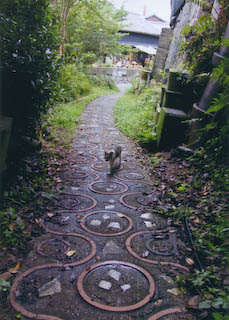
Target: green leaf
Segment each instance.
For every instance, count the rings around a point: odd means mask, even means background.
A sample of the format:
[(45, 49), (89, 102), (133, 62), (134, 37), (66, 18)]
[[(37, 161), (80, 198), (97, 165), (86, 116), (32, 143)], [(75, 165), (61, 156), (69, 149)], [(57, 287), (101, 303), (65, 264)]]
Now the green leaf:
[(5, 279), (0, 278), (0, 291), (7, 292), (10, 287), (10, 282), (5, 280)]
[(209, 123), (204, 127), (208, 130), (216, 128), (216, 123)]
[(222, 305), (223, 305), (223, 299), (220, 297), (216, 299), (212, 304), (213, 307), (217, 308)]
[(229, 316), (225, 316), (225, 317), (219, 313), (215, 313), (214, 311), (213, 315), (214, 319), (217, 320), (229, 320)]
[(211, 307), (211, 301), (209, 300), (205, 300), (201, 302), (200, 301), (199, 308), (200, 309), (210, 309)]

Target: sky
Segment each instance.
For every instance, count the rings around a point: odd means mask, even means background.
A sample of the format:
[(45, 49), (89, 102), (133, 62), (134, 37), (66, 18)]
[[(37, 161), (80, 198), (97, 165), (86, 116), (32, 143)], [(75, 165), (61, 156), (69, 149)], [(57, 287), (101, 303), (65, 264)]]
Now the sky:
[(137, 13), (142, 14), (144, 13), (144, 8), (146, 12), (146, 16), (150, 16), (154, 14), (166, 21), (169, 22), (170, 20), (170, 0), (110, 0), (108, 1), (112, 2), (115, 6), (120, 7), (124, 4), (124, 9), (128, 11)]

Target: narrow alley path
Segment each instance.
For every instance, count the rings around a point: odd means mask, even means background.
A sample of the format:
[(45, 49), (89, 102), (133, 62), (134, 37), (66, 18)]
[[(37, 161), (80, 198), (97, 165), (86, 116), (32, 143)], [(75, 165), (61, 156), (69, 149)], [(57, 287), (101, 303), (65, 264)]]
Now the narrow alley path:
[[(123, 84), (119, 93), (96, 99), (88, 105), (82, 116), (82, 122), (78, 127), (76, 135), (66, 168), (60, 174), (60, 182), (55, 199), (50, 199), (50, 208), (42, 224), (46, 234), (38, 239), (26, 260), (22, 271), (13, 284), (10, 294), (10, 300), (13, 307), (23, 315), (22, 319), (59, 320), (104, 320), (125, 320), (140, 319), (144, 320), (169, 319), (194, 320), (185, 308), (185, 298), (176, 287), (175, 282), (177, 276), (188, 272), (188, 265), (185, 261), (186, 248), (176, 230), (153, 210), (153, 202), (157, 192), (156, 188), (132, 153), (132, 143), (119, 132), (114, 123), (112, 109), (116, 101), (128, 86)], [(104, 162), (104, 151), (112, 149), (119, 144), (122, 148), (122, 166), (113, 176), (109, 175), (108, 162)]]

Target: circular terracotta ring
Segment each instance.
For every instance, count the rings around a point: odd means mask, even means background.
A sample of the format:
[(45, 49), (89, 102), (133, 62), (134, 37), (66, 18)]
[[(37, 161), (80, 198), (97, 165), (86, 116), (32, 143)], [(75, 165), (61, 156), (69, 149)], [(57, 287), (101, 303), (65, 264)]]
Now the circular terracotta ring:
[(121, 235), (126, 233), (132, 229), (133, 225), (132, 219), (126, 215), (122, 214), (123, 216), (123, 218), (127, 219), (129, 223), (128, 227), (124, 230), (120, 232), (112, 233), (102, 233), (98, 232), (88, 229), (86, 225), (85, 224), (85, 220), (91, 215), (98, 213), (111, 213), (118, 214), (118, 212), (110, 211), (94, 211), (96, 212), (92, 212), (84, 216), (82, 220), (80, 222), (81, 227), (86, 231), (93, 234), (100, 236), (108, 237), (111, 236), (116, 236)]
[(128, 190), (128, 186), (120, 182), (112, 182), (123, 187), (123, 190), (119, 191), (101, 191), (94, 189), (94, 185), (101, 182), (97, 181), (95, 182), (93, 182), (88, 185), (88, 188), (93, 192), (106, 195), (114, 195), (123, 193), (127, 191)]
[(47, 239), (49, 240), (45, 240), (40, 243), (37, 247), (37, 252), (41, 255), (47, 257), (45, 256), (50, 256), (49, 254), (45, 254), (42, 250), (42, 247), (47, 243), (53, 242), (55, 241), (59, 241), (66, 245), (67, 247), (67, 248), (64, 253), (65, 253), (69, 250), (70, 246), (70, 243), (64, 240), (60, 239)]
[(48, 264), (40, 266), (36, 266), (26, 271), (17, 277), (13, 283), (12, 288), (11, 286), (9, 297), (11, 304), (16, 311), (20, 313), (24, 316), (28, 318), (39, 320), (64, 320), (60, 318), (50, 315), (40, 314), (36, 314), (32, 312), (28, 311), (16, 301), (16, 292), (18, 287), (24, 278), (30, 274), (38, 270), (40, 270), (48, 268), (59, 268), (64, 267), (60, 264)]
[[(61, 191), (62, 194), (74, 196), (79, 196), (85, 198), (86, 198), (92, 201), (92, 203), (89, 207), (82, 209), (73, 209), (57, 210), (56, 212), (60, 213), (73, 212), (83, 212), (88, 211), (92, 209), (97, 205), (97, 201), (92, 197), (84, 194), (75, 193), (67, 192), (63, 192)], [(80, 201), (77, 199), (76, 199), (76, 200)]]
[(157, 320), (164, 316), (177, 313), (187, 312), (187, 310), (183, 307), (174, 307), (172, 308), (166, 309), (159, 312), (150, 317), (148, 320)]
[(186, 266), (180, 265), (182, 264), (166, 261), (150, 260), (146, 258), (144, 258), (138, 255), (131, 247), (131, 243), (132, 239), (139, 235), (145, 234), (147, 233), (151, 233), (151, 231), (142, 231), (134, 233), (127, 238), (126, 243), (126, 247), (129, 253), (136, 258), (144, 262), (156, 265), (164, 265), (173, 266), (177, 268), (182, 269), (187, 272), (189, 272), (189, 270)]
[(94, 241), (84, 235), (80, 234), (72, 233), (67, 233), (55, 231), (50, 229), (45, 226), (43, 222), (42, 221), (40, 225), (44, 228), (44, 229), (46, 232), (57, 235), (64, 236), (69, 236), (78, 237), (87, 241), (89, 244), (91, 248), (91, 250), (88, 256), (84, 258), (81, 259), (81, 260), (66, 264), (60, 265), (63, 267), (77, 266), (82, 264), (88, 261), (93, 257), (95, 256), (96, 252), (96, 245)]
[[(80, 294), (83, 299), (90, 304), (100, 309), (108, 311), (117, 312), (121, 312), (134, 310), (139, 308), (143, 306), (150, 301), (153, 296), (154, 296), (155, 290), (155, 283), (152, 277), (147, 271), (140, 267), (126, 262), (118, 261), (105, 261), (107, 262), (103, 262), (92, 265), (91, 267), (82, 272), (77, 281), (77, 287)], [(98, 302), (95, 301), (88, 296), (83, 287), (83, 281), (85, 277), (89, 272), (98, 267), (103, 266), (109, 265), (112, 264), (117, 264), (130, 267), (135, 269), (142, 273), (148, 281), (149, 283), (149, 292), (144, 299), (132, 305), (120, 307), (116, 307), (102, 304)]]
[(141, 195), (141, 193), (128, 193), (126, 194), (121, 196), (120, 200), (121, 204), (122, 204), (126, 207), (134, 210), (137, 210), (137, 207), (135, 207), (126, 203), (124, 199), (125, 199), (125, 197), (132, 195), (139, 195), (137, 194)]

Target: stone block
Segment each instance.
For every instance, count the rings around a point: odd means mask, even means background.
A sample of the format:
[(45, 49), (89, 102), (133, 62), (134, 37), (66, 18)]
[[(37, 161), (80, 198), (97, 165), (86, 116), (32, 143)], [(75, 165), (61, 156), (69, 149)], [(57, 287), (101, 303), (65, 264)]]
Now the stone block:
[(178, 91), (174, 91), (166, 89), (165, 90), (162, 99), (161, 107), (177, 109), (185, 111), (187, 109), (186, 107), (187, 103), (186, 103), (184, 94)]
[(188, 119), (187, 115), (184, 111), (170, 108), (161, 108), (157, 124), (157, 144), (158, 146), (166, 149), (168, 148), (177, 146), (185, 140), (185, 132), (187, 128), (187, 124), (183, 121)]

